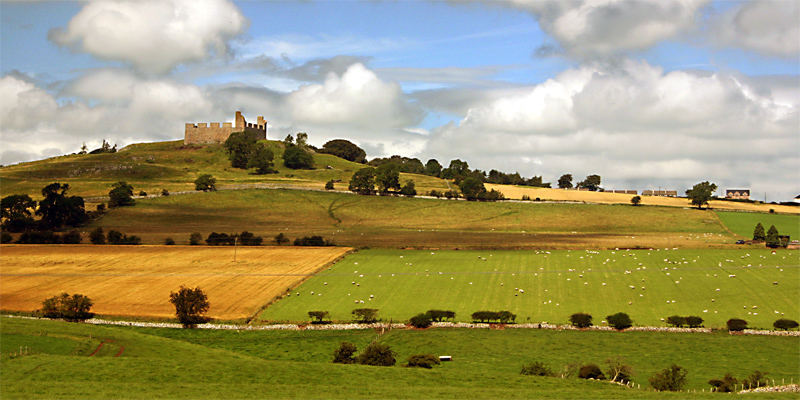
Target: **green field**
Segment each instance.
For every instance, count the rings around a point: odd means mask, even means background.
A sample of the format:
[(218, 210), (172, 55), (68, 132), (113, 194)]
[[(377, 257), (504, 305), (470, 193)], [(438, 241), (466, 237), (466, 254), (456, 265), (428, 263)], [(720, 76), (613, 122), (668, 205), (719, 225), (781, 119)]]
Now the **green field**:
[[(799, 338), (781, 337), (731, 336), (722, 332), (706, 334), (625, 333), (522, 330), (497, 331), (457, 329), (425, 330), (394, 330), (380, 336), (375, 331), (220, 331), (107, 327), (51, 321), (21, 320), (1, 317), (0, 332), (4, 340), (0, 343), (2, 376), (0, 394), (5, 399), (28, 398), (239, 398), (251, 397), (292, 398), (633, 398), (718, 398), (710, 393), (657, 393), (645, 390), (648, 377), (675, 362), (688, 370), (687, 390), (708, 390), (707, 380), (729, 373), (742, 378), (757, 369), (779, 382), (798, 381)], [(605, 359), (621, 355), (634, 369), (633, 381), (643, 386), (641, 390), (572, 378), (530, 377), (518, 374), (522, 364), (540, 360), (558, 372), (568, 363), (603, 363)], [(397, 352), (397, 367), (375, 367), (330, 364), (331, 354), (341, 341), (353, 342), (361, 349), (376, 338)], [(411, 354), (426, 353), (453, 355), (454, 361), (428, 370), (404, 368), (400, 366)], [(794, 394), (761, 394), (757, 398), (792, 398)], [(90, 357), (102, 340), (109, 349)], [(20, 346), (27, 347), (27, 355), (10, 357)]]
[(566, 323), (568, 316), (576, 312), (587, 312), (593, 315), (598, 326), (605, 316), (618, 312), (627, 312), (638, 326), (666, 326), (660, 319), (673, 315), (697, 315), (704, 318), (708, 327), (723, 327), (728, 318), (744, 318), (754, 327), (771, 328), (773, 321), (781, 317), (800, 320), (800, 252), (782, 250), (773, 256), (769, 250), (659, 250), (612, 251), (440, 251), (361, 250), (308, 280), (300, 287), (265, 310), (260, 318), (267, 321), (307, 321), (307, 311), (327, 309), (335, 320), (349, 320), (352, 309), (364, 307), (377, 308), (384, 320), (406, 320), (415, 314), (431, 309), (454, 310), (458, 321), (470, 321), (470, 313), (481, 310), (509, 310), (518, 315), (517, 322), (533, 322)]
[(790, 235), (793, 240), (800, 239), (800, 215), (773, 214), (757, 213), (717, 211), (717, 215), (729, 229), (735, 233), (748, 239), (752, 239), (754, 228), (759, 222), (764, 226), (765, 232), (773, 225), (776, 227), (781, 235)]

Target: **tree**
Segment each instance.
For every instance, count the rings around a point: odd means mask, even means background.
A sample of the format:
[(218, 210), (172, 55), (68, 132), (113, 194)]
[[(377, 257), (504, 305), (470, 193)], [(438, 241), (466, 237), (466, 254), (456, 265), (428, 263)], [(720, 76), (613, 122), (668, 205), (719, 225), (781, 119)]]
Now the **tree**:
[(314, 164), (312, 155), (308, 151), (297, 145), (293, 145), (286, 148), (283, 155), (284, 163), (285, 166), (292, 169), (313, 169)]
[(135, 201), (132, 197), (133, 195), (133, 186), (124, 181), (120, 181), (113, 184), (112, 188), (109, 192), (109, 197), (110, 199), (108, 204), (110, 208), (125, 206), (130, 206), (134, 205)]
[(264, 143), (255, 143), (253, 149), (247, 162), (247, 168), (256, 168), (256, 174), (266, 174), (274, 172), (273, 165), (274, 154)]
[(415, 188), (415, 184), (413, 180), (408, 180), (403, 186), (400, 190), (400, 193), (405, 196), (412, 197), (417, 195), (417, 192)]
[(303, 148), (305, 148), (308, 146), (307, 143), (308, 136), (307, 133), (303, 132), (299, 132), (296, 134), (296, 138), (295, 142), (296, 146)]
[(206, 294), (199, 287), (192, 289), (182, 285), (178, 292), (170, 292), (170, 301), (175, 307), (177, 318), (184, 328), (194, 328), (198, 324), (204, 323), (210, 320), (203, 315), (209, 308), (209, 303)]
[(351, 178), (348, 189), (359, 194), (370, 194), (373, 192), (375, 183), (375, 168), (369, 167), (364, 167), (366, 168), (359, 169)]
[(92, 318), (94, 314), (90, 312), (93, 303), (91, 299), (81, 294), (76, 294), (70, 295), (66, 293), (62, 293), (61, 295), (50, 298), (43, 301), (41, 312), (44, 317), (49, 318), (61, 318), (71, 322), (77, 322)]
[(760, 222), (755, 226), (753, 234), (753, 241), (764, 241), (766, 240), (766, 236), (765, 231), (763, 226)]
[(641, 197), (637, 195), (631, 198), (631, 200), (630, 200), (633, 206), (638, 206), (641, 202)]
[(701, 210), (703, 205), (707, 205), (709, 200), (713, 197), (713, 193), (717, 190), (717, 185), (707, 181), (706, 181), (693, 185), (692, 189), (686, 191), (687, 197), (691, 200), (691, 204), (696, 206)]
[(18, 194), (6, 196), (0, 200), (0, 216), (3, 220), (2, 229), (12, 232), (20, 232), (25, 230), (33, 225), (33, 211), (36, 207), (36, 202), (27, 195), (21, 195)]
[(333, 363), (352, 364), (356, 362), (354, 355), (357, 350), (357, 346), (349, 342), (342, 342), (339, 347), (339, 348), (334, 351)]
[(190, 235), (189, 244), (192, 245), (199, 245), (203, 239), (202, 240), (202, 235), (199, 233), (195, 232), (191, 234)]
[(605, 362), (608, 368), (607, 373), (609, 379), (613, 382), (628, 383), (633, 374), (632, 366), (626, 364), (625, 359), (621, 357), (617, 356), (618, 357), (608, 358)]
[(429, 159), (425, 165), (425, 174), (430, 176), (439, 177), (442, 171), (442, 165), (435, 159)]
[(666, 320), (667, 324), (680, 328), (686, 325), (686, 318), (681, 316), (675, 315), (671, 316), (668, 316)]
[(334, 190), (334, 183), (335, 183), (333, 179), (332, 179), (328, 181), (327, 181), (324, 188), (326, 189), (324, 190)]
[(393, 366), (396, 362), (396, 358), (395, 360), (396, 353), (387, 345), (376, 342), (372, 342), (367, 346), (363, 352), (356, 357), (356, 362), (363, 365), (382, 366)]
[(422, 329), (430, 327), (432, 323), (432, 319), (430, 315), (426, 313), (420, 313), (410, 318), (409, 323), (413, 327)]
[(277, 245), (281, 245), (289, 242), (291, 240), (283, 234), (285, 233), (278, 233), (274, 238), (274, 240)]
[(320, 153), (330, 154), (344, 159), (350, 161), (360, 163), (366, 163), (366, 152), (358, 146), (347, 140), (339, 139), (334, 139), (325, 143), (320, 150)]
[(688, 316), (684, 319), (686, 320), (686, 324), (691, 328), (697, 328), (702, 326), (704, 321), (702, 317), (696, 316)]
[(765, 242), (767, 247), (774, 248), (779, 247), (781, 243), (780, 242), (779, 233), (777, 229), (774, 225), (772, 225), (767, 232)]
[(312, 323), (320, 324), (324, 323), (324, 319), (330, 317), (329, 311), (309, 311), (307, 316), (312, 319)]
[(44, 229), (57, 229), (64, 225), (72, 226), (76, 226), (85, 222), (88, 218), (85, 209), (83, 197), (77, 196), (66, 197), (70, 185), (66, 184), (53, 183), (42, 189), (43, 200), (39, 201), (39, 206), (35, 213), (41, 216), (41, 224)]
[(463, 179), (459, 185), (459, 187), (464, 197), (469, 201), (473, 201), (478, 199), (482, 194), (486, 192), (483, 182), (478, 179), (474, 177), (468, 177)]
[(573, 178), (571, 174), (563, 174), (558, 180), (558, 187), (564, 189), (572, 188), (573, 187), (572, 180)]
[(788, 319), (778, 319), (773, 323), (773, 327), (776, 329), (783, 330), (787, 330), (796, 328), (800, 326), (797, 321), (792, 320)]
[(707, 382), (713, 387), (712, 391), (717, 392), (729, 393), (735, 391), (736, 384), (738, 383), (738, 380), (729, 373), (726, 373), (722, 379), (712, 379)]
[(650, 385), (658, 391), (680, 391), (685, 384), (686, 380), (687, 372), (684, 368), (674, 364), (672, 366), (666, 369), (649, 378)]
[(352, 315), (356, 318), (358, 322), (365, 323), (372, 323), (377, 321), (377, 317), (378, 311), (377, 309), (365, 308), (360, 308), (352, 310)]
[(195, 186), (195, 190), (207, 192), (208, 191), (216, 191), (216, 179), (212, 175), (208, 174), (203, 174), (198, 177), (194, 182)]
[(294, 145), (294, 139), (292, 135), (290, 134), (286, 136), (286, 137), (283, 141), (285, 147), (287, 148)]
[(586, 313), (576, 313), (571, 315), (569, 319), (571, 324), (579, 328), (586, 328), (592, 326), (592, 316)]
[(598, 175), (588, 175), (585, 180), (578, 183), (577, 187), (581, 188), (585, 188), (591, 191), (597, 191), (600, 187), (601, 181), (601, 177)]
[(379, 166), (375, 172), (375, 177), (376, 183), (380, 192), (385, 193), (391, 189), (398, 190), (400, 189), (399, 176), (399, 167), (394, 163), (387, 163)]
[(577, 376), (582, 379), (596, 379), (600, 380), (605, 379), (605, 377), (601, 369), (595, 364), (588, 364), (581, 367)]
[(729, 331), (737, 332), (740, 331), (747, 329), (747, 323), (745, 320), (734, 318), (727, 320), (726, 324)]
[(620, 312), (615, 314), (607, 316), (606, 319), (609, 325), (618, 330), (623, 330), (628, 328), (632, 326), (632, 321), (628, 314)]
[(470, 171), (468, 163), (459, 159), (451, 160), (448, 168), (444, 169), (441, 173), (441, 177), (445, 179), (454, 179), (458, 183), (467, 175), (471, 172)]
[(248, 160), (255, 147), (257, 140), (254, 136), (245, 132), (235, 132), (230, 134), (224, 143), (224, 147), (228, 155), (232, 167), (237, 168), (244, 169), (248, 168)]
[(756, 369), (753, 373), (742, 380), (742, 384), (748, 388), (756, 388), (765, 386), (769, 386), (768, 378), (766, 378), (767, 372), (762, 372)]
[(88, 150), (88, 148), (85, 142), (84, 142), (81, 147), (79, 152), (77, 153), (81, 155), (87, 154)]

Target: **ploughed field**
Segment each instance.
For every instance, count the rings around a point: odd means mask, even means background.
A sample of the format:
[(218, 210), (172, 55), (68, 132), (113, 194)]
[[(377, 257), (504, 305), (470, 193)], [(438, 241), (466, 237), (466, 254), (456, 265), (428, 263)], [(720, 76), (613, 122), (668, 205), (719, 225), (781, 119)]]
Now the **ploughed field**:
[[(3, 372), (0, 387), (2, 398), (349, 398), (567, 398), (647, 398), (719, 398), (726, 395), (708, 393), (707, 381), (729, 373), (740, 379), (759, 369), (778, 384), (800, 379), (797, 360), (800, 355), (800, 338), (730, 335), (725, 332), (684, 334), (649, 332), (617, 332), (465, 329), (391, 330), (382, 335), (373, 330), (351, 331), (225, 331), (119, 327), (109, 327), (42, 320), (28, 320), (0, 317), (0, 368)], [(571, 378), (521, 376), (521, 366), (538, 360), (558, 374), (569, 363), (595, 363), (605, 370), (604, 360), (618, 356), (633, 369), (634, 390), (600, 381)], [(388, 345), (396, 352), (397, 366), (389, 367), (331, 364), (333, 352), (344, 340), (355, 344), (360, 352), (374, 339)], [(646, 390), (649, 377), (674, 363), (686, 369), (688, 393), (658, 393)], [(411, 355), (424, 353), (453, 356), (453, 360), (428, 370), (400, 367)], [(796, 393), (749, 395), (758, 398), (796, 398)]]
[(695, 315), (705, 319), (705, 327), (723, 327), (729, 318), (743, 318), (751, 327), (770, 328), (777, 318), (800, 320), (800, 252), (789, 250), (772, 251), (760, 249), (736, 250), (677, 250), (660, 248), (651, 250), (568, 251), (509, 251), (493, 250), (475, 251), (363, 250), (348, 256), (330, 268), (321, 272), (262, 312), (260, 319), (266, 321), (308, 321), (307, 311), (315, 310), (330, 311), (333, 320), (352, 320), (351, 311), (356, 308), (377, 308), (383, 320), (405, 321), (412, 316), (430, 309), (455, 310), (457, 321), (471, 321), (470, 313), (483, 310), (495, 311), (508, 310), (516, 314), (518, 323), (567, 323), (568, 316), (579, 311), (593, 315), (595, 325), (602, 325), (606, 316), (619, 312), (629, 313), (636, 326), (667, 326), (661, 319), (673, 315)]
[(0, 257), (0, 310), (31, 311), (40, 308), (43, 300), (63, 292), (84, 294), (94, 301), (93, 312), (104, 315), (174, 318), (174, 306), (168, 302), (170, 293), (178, 290), (181, 285), (201, 287), (209, 297), (210, 307), (207, 315), (220, 319), (239, 319), (251, 316), (272, 299), (346, 253), (350, 249), (341, 247), (317, 248), (263, 247), (237, 247), (235, 263), (233, 247), (177, 246), (106, 246), (84, 245), (3, 245)]

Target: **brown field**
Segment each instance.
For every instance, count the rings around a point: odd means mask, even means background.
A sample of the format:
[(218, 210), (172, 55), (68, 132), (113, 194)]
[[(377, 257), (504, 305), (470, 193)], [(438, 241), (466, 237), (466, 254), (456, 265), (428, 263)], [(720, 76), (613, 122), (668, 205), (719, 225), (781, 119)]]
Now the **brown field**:
[[(538, 197), (542, 200), (571, 201), (607, 204), (630, 204), (630, 200), (634, 195), (617, 193), (584, 191), (547, 188), (523, 187), (508, 185), (485, 184), (487, 190), (494, 189), (500, 191), (509, 199), (520, 199), (524, 194), (534, 199)], [(737, 202), (720, 200), (713, 200), (708, 203), (713, 209), (761, 212), (767, 212), (771, 209), (778, 213), (795, 214), (800, 214), (800, 207), (770, 204)], [(683, 207), (691, 207), (689, 199), (681, 198), (654, 196), (641, 196), (641, 205), (648, 205)]]
[(351, 248), (339, 247), (312, 248), (278, 247), (237, 248), (235, 263), (233, 247), (48, 245), (3, 245), (0, 249), (0, 310), (32, 311), (41, 307), (42, 300), (63, 292), (84, 294), (94, 301), (93, 312), (103, 315), (174, 318), (174, 308), (169, 302), (169, 294), (183, 285), (202, 288), (208, 296), (210, 307), (207, 315), (213, 318), (227, 320), (248, 318), (273, 299), (348, 252)]

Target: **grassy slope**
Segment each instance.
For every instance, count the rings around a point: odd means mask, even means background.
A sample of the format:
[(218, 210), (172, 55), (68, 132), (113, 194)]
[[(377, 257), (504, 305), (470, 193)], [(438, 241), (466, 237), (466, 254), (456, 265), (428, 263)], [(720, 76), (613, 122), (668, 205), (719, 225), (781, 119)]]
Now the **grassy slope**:
[(160, 243), (164, 237), (171, 236), (180, 244), (186, 242), (190, 233), (235, 232), (247, 230), (270, 238), (282, 231), (291, 238), (312, 234), (319, 234), (342, 245), (385, 247), (516, 247), (529, 246), (562, 247), (685, 246), (705, 246), (709, 243), (732, 242), (713, 212), (660, 207), (637, 207), (618, 205), (555, 204), (541, 203), (486, 203), (390, 197), (358, 196), (353, 194), (290, 190), (242, 190), (138, 200), (135, 206), (112, 210), (88, 229), (96, 225), (142, 236), (145, 242)]
[[(16, 337), (18, 342), (28, 342), (31, 355), (9, 359), (4, 339), (0, 391), (3, 398), (120, 398), (247, 398), (251, 397), (296, 398), (628, 398), (686, 398), (687, 394), (663, 394), (574, 379), (527, 377), (518, 374), (522, 363), (540, 360), (556, 369), (569, 362), (594, 362), (600, 364), (608, 357), (622, 354), (634, 368), (634, 381), (645, 385), (648, 376), (675, 361), (689, 371), (688, 389), (706, 388), (705, 380), (730, 372), (740, 377), (756, 369), (769, 371), (772, 378), (798, 379), (798, 338), (683, 334), (522, 331), (448, 330), (424, 331), (392, 331), (380, 338), (397, 352), (400, 363), (412, 354), (423, 352), (454, 355), (454, 361), (431, 370), (330, 364), (331, 353), (341, 341), (352, 341), (362, 348), (375, 337), (375, 332), (255, 332), (114, 328), (50, 321), (30, 321), (3, 318), (0, 328), (3, 338)], [(86, 357), (101, 337), (126, 348), (120, 358), (113, 357), (116, 352)], [(43, 337), (70, 337), (76, 339), (73, 348), (38, 345)], [(758, 398), (792, 398), (788, 395), (757, 395)], [(80, 344), (80, 340), (92, 342), (88, 349)], [(697, 393), (694, 398), (719, 396)]]
[[(744, 318), (751, 326), (769, 328), (784, 312), (785, 318), (800, 319), (800, 252), (784, 250), (773, 256), (768, 250), (705, 250), (603, 251), (596, 254), (583, 251), (553, 251), (549, 253), (528, 251), (435, 251), (364, 250), (350, 256), (308, 280), (291, 294), (266, 309), (261, 316), (262, 320), (283, 321), (307, 321), (307, 312), (313, 310), (329, 310), (335, 320), (349, 320), (351, 309), (363, 307), (378, 308), (383, 319), (406, 320), (413, 315), (431, 309), (454, 310), (459, 321), (470, 321), (470, 313), (481, 310), (509, 310), (518, 315), (517, 322), (533, 322), (566, 323), (568, 316), (576, 312), (587, 312), (593, 315), (597, 325), (606, 316), (620, 311), (628, 313), (637, 325), (663, 326), (661, 319), (675, 314), (701, 316), (709, 327), (723, 327), (728, 318)], [(525, 293), (518, 293), (515, 288), (522, 288)]]
[(800, 238), (800, 216), (794, 215), (771, 214), (736, 212), (726, 212), (717, 212), (718, 216), (727, 227), (736, 234), (748, 239), (752, 238), (755, 225), (760, 222), (764, 226), (765, 232), (774, 224), (781, 235), (790, 235), (793, 240)]
[[(0, 168), (0, 183), (4, 195), (15, 193), (26, 193), (38, 199), (42, 187), (55, 181), (70, 183), (72, 194), (84, 196), (106, 196), (112, 183), (123, 179), (132, 184), (137, 194), (141, 190), (151, 194), (159, 194), (164, 187), (172, 192), (194, 189), (193, 181), (200, 175), (208, 173), (216, 177), (220, 186), (272, 183), (277, 184), (322, 189), (328, 180), (343, 180), (336, 188), (344, 190), (352, 174), (364, 165), (350, 162), (334, 156), (325, 154), (314, 154), (315, 170), (292, 170), (283, 166), (283, 146), (281, 142), (267, 141), (275, 156), (274, 164), (278, 174), (252, 175), (248, 171), (232, 168), (221, 145), (195, 146), (183, 146), (182, 140), (168, 142), (146, 143), (130, 145), (116, 153), (91, 155), (70, 155), (8, 166)], [(431, 189), (446, 190), (448, 185), (442, 180), (422, 175), (402, 174), (401, 183), (410, 178), (415, 180), (418, 191), (427, 191)]]

